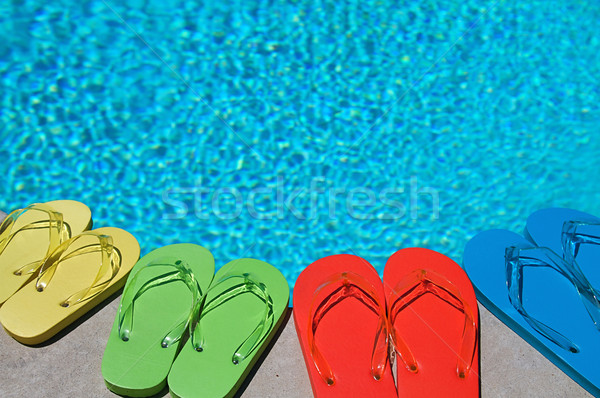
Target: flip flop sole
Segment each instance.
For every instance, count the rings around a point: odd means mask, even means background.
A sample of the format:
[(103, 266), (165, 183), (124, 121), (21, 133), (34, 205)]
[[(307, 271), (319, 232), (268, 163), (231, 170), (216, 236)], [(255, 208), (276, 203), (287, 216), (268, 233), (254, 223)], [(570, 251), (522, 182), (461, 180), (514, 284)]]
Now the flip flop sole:
[(547, 268), (537, 269), (524, 268), (523, 277), (523, 303), (529, 314), (566, 336), (580, 347), (580, 353), (573, 353), (560, 347), (533, 329), (511, 303), (508, 296), (506, 270), (504, 253), (507, 246), (516, 246), (524, 249), (534, 247), (532, 243), (516, 233), (504, 230), (490, 230), (477, 235), (467, 243), (464, 254), (463, 265), (475, 288), (479, 301), (491, 312), (531, 345), (582, 386), (594, 395), (600, 395), (600, 375), (597, 371), (597, 359), (600, 355), (600, 341), (598, 331), (594, 326), (574, 286), (557, 272)]
[[(95, 232), (112, 236), (115, 248), (119, 251), (121, 259), (121, 265), (117, 274), (100, 294), (85, 302), (67, 307), (60, 306), (62, 302), (72, 294), (89, 286), (97, 273), (99, 268), (101, 257), (99, 253), (90, 253), (74, 257), (61, 263), (52, 279), (43, 292), (39, 292), (36, 287), (36, 280), (31, 281), (7, 300), (0, 309), (0, 321), (9, 335), (24, 344), (31, 345), (42, 343), (50, 338), (110, 296), (123, 286), (127, 275), (138, 258), (140, 250), (137, 240), (129, 233), (121, 229), (108, 227), (96, 229)], [(84, 242), (76, 242), (77, 247), (87, 244)]]
[[(161, 346), (163, 339), (172, 329), (189, 315), (192, 302), (192, 295), (183, 282), (173, 282), (151, 289), (140, 295), (135, 302), (132, 331), (128, 341), (124, 341), (119, 337), (118, 318), (117, 314), (107, 344), (102, 361), (102, 374), (108, 388), (117, 394), (138, 397), (150, 396), (159, 392), (165, 387), (168, 374), (181, 342), (165, 348)], [(172, 269), (164, 267), (144, 268), (150, 263), (163, 259), (177, 259), (185, 262), (192, 271), (201, 288), (205, 293), (214, 275), (214, 260), (211, 253), (203, 247), (192, 244), (176, 244), (157, 249), (147, 254), (136, 263), (131, 273), (132, 277), (144, 269), (137, 279), (136, 285), (130, 288), (139, 287), (154, 278), (161, 276)], [(134, 278), (130, 277), (125, 285), (127, 289)]]
[(397, 395), (390, 367), (386, 365), (385, 372), (378, 382), (371, 375), (371, 359), (378, 326), (379, 317), (364, 304), (355, 298), (348, 298), (338, 303), (327, 312), (320, 321), (315, 336), (315, 342), (332, 370), (335, 380), (334, 385), (328, 385), (315, 367), (308, 339), (308, 333), (311, 322), (310, 315), (311, 307), (320, 303), (313, 303), (315, 291), (333, 276), (348, 272), (358, 275), (371, 284), (380, 303), (385, 306), (384, 290), (378, 273), (366, 260), (354, 255), (342, 254), (322, 258), (309, 265), (299, 276), (294, 287), (293, 310), (295, 325), (315, 397), (388, 397)]
[[(414, 300), (398, 313), (393, 326), (410, 349), (418, 365), (418, 372), (412, 372), (407, 369), (400, 356), (396, 356), (398, 393), (398, 397), (452, 397), (463, 398), (480, 396), (479, 364), (479, 339), (477, 334), (471, 369), (465, 378), (459, 378), (457, 370), (457, 366), (465, 323), (465, 313), (451, 305), (435, 294), (427, 293)], [(383, 281), (388, 301), (388, 312), (394, 308), (390, 301), (391, 293), (399, 283), (403, 284), (409, 275), (421, 275), (421, 270), (429, 274), (433, 273), (442, 278), (440, 285), (456, 291), (459, 298), (465, 302), (479, 330), (477, 301), (473, 287), (465, 272), (456, 262), (440, 253), (428, 249), (418, 248), (407, 248), (398, 251), (390, 257), (385, 267)], [(463, 358), (468, 362), (472, 358)], [(432, 290), (439, 291), (440, 287)]]
[(191, 398), (195, 397), (212, 398), (230, 397), (234, 395), (282, 324), (289, 300), (289, 289), (286, 279), (275, 267), (262, 261), (254, 259), (238, 259), (224, 265), (215, 276), (213, 284), (206, 298), (205, 306), (242, 279), (234, 278), (218, 283), (229, 276), (248, 274), (251, 279), (264, 286), (273, 303), (273, 323), (257, 348), (244, 359), (235, 364), (233, 360), (233, 355), (241, 344), (264, 318), (265, 303), (258, 297), (248, 292), (232, 296), (203, 316), (198, 326), (202, 334), (203, 348), (202, 352), (195, 351), (190, 339), (182, 349), (175, 361), (168, 378), (169, 391), (173, 397)]

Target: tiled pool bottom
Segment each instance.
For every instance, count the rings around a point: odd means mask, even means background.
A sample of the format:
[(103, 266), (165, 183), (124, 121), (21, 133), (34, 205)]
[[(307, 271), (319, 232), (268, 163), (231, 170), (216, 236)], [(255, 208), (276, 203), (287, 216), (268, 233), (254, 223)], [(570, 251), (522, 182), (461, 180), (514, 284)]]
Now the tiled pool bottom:
[[(468, 237), (491, 226), (521, 231), (528, 213), (545, 206), (567, 206), (599, 214), (598, 167), (600, 163), (598, 91), (600, 4), (567, 0), (521, 2), (443, 1), (375, 1), (215, 2), (156, 0), (42, 2), (27, 0), (0, 4), (0, 174), (6, 177), (0, 188), (0, 209), (8, 210), (34, 202), (66, 197), (80, 200), (92, 207), (96, 226), (114, 225), (130, 230), (140, 240), (144, 254), (158, 246), (185, 241), (202, 244), (213, 252), (219, 265), (239, 256), (262, 258), (281, 268), (292, 286), (301, 269), (319, 257), (342, 252), (361, 254), (382, 272), (386, 259), (400, 247), (423, 246), (441, 251), (459, 261)], [(360, 201), (373, 192), (376, 204), (345, 210), (352, 190)], [(279, 197), (288, 198), (302, 188), (291, 208), (278, 209)], [(380, 194), (391, 191), (400, 208), (382, 202)], [(201, 205), (193, 203), (200, 190), (206, 188)], [(252, 191), (257, 214), (247, 209)], [(439, 218), (430, 198), (439, 196)], [(236, 191), (242, 198), (241, 213), (237, 215)]]

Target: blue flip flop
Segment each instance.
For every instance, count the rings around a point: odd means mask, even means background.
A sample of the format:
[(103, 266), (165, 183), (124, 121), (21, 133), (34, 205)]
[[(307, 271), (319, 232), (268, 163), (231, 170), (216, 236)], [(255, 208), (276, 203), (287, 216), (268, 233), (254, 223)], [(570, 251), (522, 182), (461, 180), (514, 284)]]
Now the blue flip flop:
[(478, 300), (497, 317), (588, 391), (596, 396), (600, 396), (600, 374), (597, 363), (600, 354), (600, 304), (589, 282), (583, 273), (550, 248), (537, 246), (520, 235), (506, 230), (490, 230), (479, 234), (470, 240), (465, 247), (463, 265), (474, 286)]
[(560, 208), (550, 208), (537, 211), (528, 218), (524, 235), (539, 247), (547, 247), (559, 254), (567, 261), (571, 263), (582, 272), (595, 288), (598, 298), (600, 291), (600, 218), (576, 210)]

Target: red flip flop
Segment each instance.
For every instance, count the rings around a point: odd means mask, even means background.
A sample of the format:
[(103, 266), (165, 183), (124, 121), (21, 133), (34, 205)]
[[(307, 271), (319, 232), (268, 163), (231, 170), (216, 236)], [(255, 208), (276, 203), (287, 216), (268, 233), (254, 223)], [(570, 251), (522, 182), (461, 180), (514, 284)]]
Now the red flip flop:
[(480, 396), (479, 370), (479, 321), (476, 297), (470, 280), (460, 266), (449, 258), (435, 251), (419, 248), (402, 249), (392, 255), (386, 264), (383, 280), (387, 304), (390, 335), (396, 354), (398, 397), (451, 397), (464, 398)]
[(293, 299), (295, 324), (315, 397), (396, 397), (396, 390), (390, 368), (387, 364), (388, 358), (388, 337), (384, 290), (379, 276), (375, 269), (364, 259), (351, 255), (335, 255), (318, 260), (306, 268), (299, 276), (295, 285)]

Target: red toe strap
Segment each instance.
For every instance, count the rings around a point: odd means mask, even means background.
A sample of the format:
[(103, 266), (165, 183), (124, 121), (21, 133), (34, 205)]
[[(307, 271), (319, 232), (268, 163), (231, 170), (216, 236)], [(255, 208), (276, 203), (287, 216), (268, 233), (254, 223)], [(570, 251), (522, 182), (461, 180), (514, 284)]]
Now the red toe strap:
[(352, 272), (341, 272), (331, 276), (315, 290), (309, 313), (308, 336), (308, 342), (313, 360), (316, 368), (323, 380), (329, 385), (335, 384), (335, 378), (334, 373), (316, 344), (315, 337), (320, 322), (333, 307), (348, 298), (356, 299), (365, 305), (379, 317), (378, 325), (375, 334), (371, 363), (371, 372), (375, 380), (381, 380), (385, 369), (388, 351), (388, 338), (385, 306), (380, 300), (375, 287), (366, 279)]
[(465, 314), (465, 320), (461, 344), (457, 364), (457, 376), (464, 379), (470, 371), (475, 354), (477, 341), (477, 327), (472, 310), (469, 305), (462, 297), (458, 289), (451, 282), (441, 275), (429, 270), (419, 269), (409, 274), (399, 282), (391, 292), (388, 298), (389, 308), (389, 327), (393, 346), (400, 356), (407, 369), (412, 372), (418, 372), (418, 364), (410, 349), (400, 335), (398, 331), (393, 325), (399, 313), (421, 297), (429, 293), (434, 295)]

